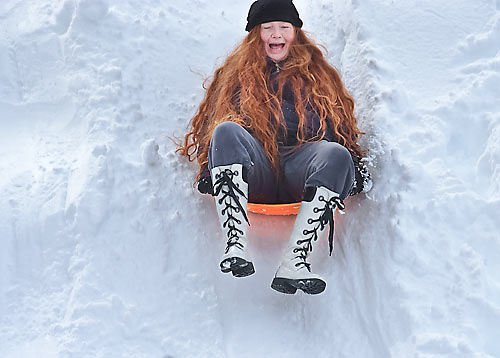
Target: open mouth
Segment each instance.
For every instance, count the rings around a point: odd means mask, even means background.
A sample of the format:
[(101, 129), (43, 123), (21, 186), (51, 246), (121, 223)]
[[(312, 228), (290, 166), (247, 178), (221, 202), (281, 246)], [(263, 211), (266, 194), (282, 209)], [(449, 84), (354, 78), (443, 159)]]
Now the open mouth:
[(274, 50), (283, 49), (285, 45), (284, 43), (272, 43), (274, 44), (269, 44), (269, 47)]

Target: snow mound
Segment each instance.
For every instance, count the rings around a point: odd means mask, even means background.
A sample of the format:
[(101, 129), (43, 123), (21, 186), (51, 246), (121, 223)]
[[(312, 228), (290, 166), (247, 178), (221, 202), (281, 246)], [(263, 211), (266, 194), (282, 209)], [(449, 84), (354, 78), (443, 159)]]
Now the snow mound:
[(500, 320), (500, 221), (500, 136), (499, 1), (458, 0), (452, 7), (440, 1), (363, 3), (350, 0), (295, 0), (308, 32), (328, 49), (328, 60), (337, 67), (356, 102), (356, 111), (370, 155), (368, 163), (374, 182), (371, 192), (348, 199), (346, 215), (336, 217), (336, 242), (333, 258), (328, 257), (326, 239), (314, 250), (313, 267), (328, 279), (327, 291), (317, 296), (277, 294), (269, 287), (294, 218), (269, 218), (251, 214), (249, 232), (257, 274), (240, 281), (219, 273), (218, 260), (224, 247), (211, 198), (198, 195), (192, 183), (198, 168), (177, 156), (171, 138), (182, 136), (204, 93), (200, 85), (244, 34), (245, 16), (252, 1), (159, 1), (61, 0), (30, 2), (11, 0), (0, 5), (0, 356), (8, 358), (55, 357), (303, 357), (500, 357), (500, 345), (496, 338)]

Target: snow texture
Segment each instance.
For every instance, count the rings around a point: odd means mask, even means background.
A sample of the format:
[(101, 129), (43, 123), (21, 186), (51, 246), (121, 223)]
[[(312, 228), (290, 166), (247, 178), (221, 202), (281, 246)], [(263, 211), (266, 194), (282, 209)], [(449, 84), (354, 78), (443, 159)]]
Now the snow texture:
[(317, 296), (279, 294), (269, 287), (294, 219), (250, 216), (250, 238), (257, 274), (240, 280), (221, 274), (217, 264), (224, 247), (212, 198), (199, 195), (191, 184), (198, 168), (177, 155), (170, 137), (181, 137), (203, 96), (201, 84), (243, 37), (247, 11), (252, 1), (206, 0), (41, 0), (37, 1), (1, 0), (0, 9), (0, 358), (138, 357), (165, 358), (203, 357), (434, 358), (500, 358), (500, 0), (417, 1), (295, 0), (308, 32), (328, 49), (328, 60), (337, 67), (356, 102), (356, 113), (363, 131), (374, 185), (370, 192), (347, 200), (346, 215), (336, 217), (336, 242), (333, 257), (328, 257), (326, 238), (316, 245), (313, 268), (328, 280), (326, 292)]

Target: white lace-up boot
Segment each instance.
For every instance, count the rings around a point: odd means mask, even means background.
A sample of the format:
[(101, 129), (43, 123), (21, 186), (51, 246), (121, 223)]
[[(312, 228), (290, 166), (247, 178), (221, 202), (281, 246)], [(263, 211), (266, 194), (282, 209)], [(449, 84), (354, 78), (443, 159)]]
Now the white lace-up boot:
[(232, 165), (215, 167), (211, 171), (211, 175), (214, 185), (214, 194), (218, 215), (222, 226), (222, 230), (227, 238), (227, 244), (224, 255), (222, 257), (220, 264), (221, 272), (226, 273), (230, 272), (236, 277), (244, 277), (252, 274), (255, 272), (253, 264), (248, 251), (248, 240), (246, 236), (248, 224), (247, 212), (248, 194), (248, 185), (243, 176), (244, 167), (240, 164), (234, 164)]
[(306, 261), (309, 254), (313, 248), (313, 241), (317, 240), (327, 224), (330, 224), (330, 233), (329, 237), (330, 249), (330, 255), (333, 249), (333, 213), (336, 208), (340, 210), (344, 210), (344, 205), (338, 194), (324, 187), (311, 187), (306, 190), (305, 195), (300, 207), (289, 242), (281, 263), (272, 282), (271, 287), (280, 292), (289, 294), (293, 294), (299, 289), (308, 294), (317, 294), (323, 292), (326, 286), (326, 282), (323, 278), (316, 274), (311, 272), (311, 265)]

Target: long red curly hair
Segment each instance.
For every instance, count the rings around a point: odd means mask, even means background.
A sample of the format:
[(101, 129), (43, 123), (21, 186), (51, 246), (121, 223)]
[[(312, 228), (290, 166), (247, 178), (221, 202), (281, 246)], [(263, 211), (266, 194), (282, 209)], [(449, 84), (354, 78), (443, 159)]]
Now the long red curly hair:
[(182, 144), (179, 142), (177, 152), (188, 157), (189, 161), (197, 159), (200, 166), (199, 178), (208, 162), (208, 151), (212, 134), (216, 126), (225, 121), (233, 121), (249, 129), (262, 146), (275, 172), (278, 173), (279, 166), (277, 137), (279, 129), (285, 127), (280, 104), (285, 83), (289, 84), (295, 99), (295, 109), (299, 119), (299, 127), (297, 138), (299, 144), (306, 142), (305, 133), (305, 118), (306, 108), (313, 108), (320, 119), (320, 127), (314, 141), (320, 140), (325, 136), (328, 120), (339, 142), (355, 156), (361, 158), (363, 154), (357, 142), (362, 133), (358, 128), (354, 112), (354, 101), (343, 85), (338, 73), (325, 59), (321, 50), (301, 29), (295, 28), (295, 39), (291, 45), (289, 54), (277, 78), (277, 89), (270, 84), (270, 71), (267, 64), (265, 49), (260, 36), (260, 26), (255, 26), (226, 59), (223, 65), (216, 69), (212, 80), (207, 88), (208, 78), (204, 83), (206, 94), (197, 112), (188, 125), (190, 130), (186, 135)]

